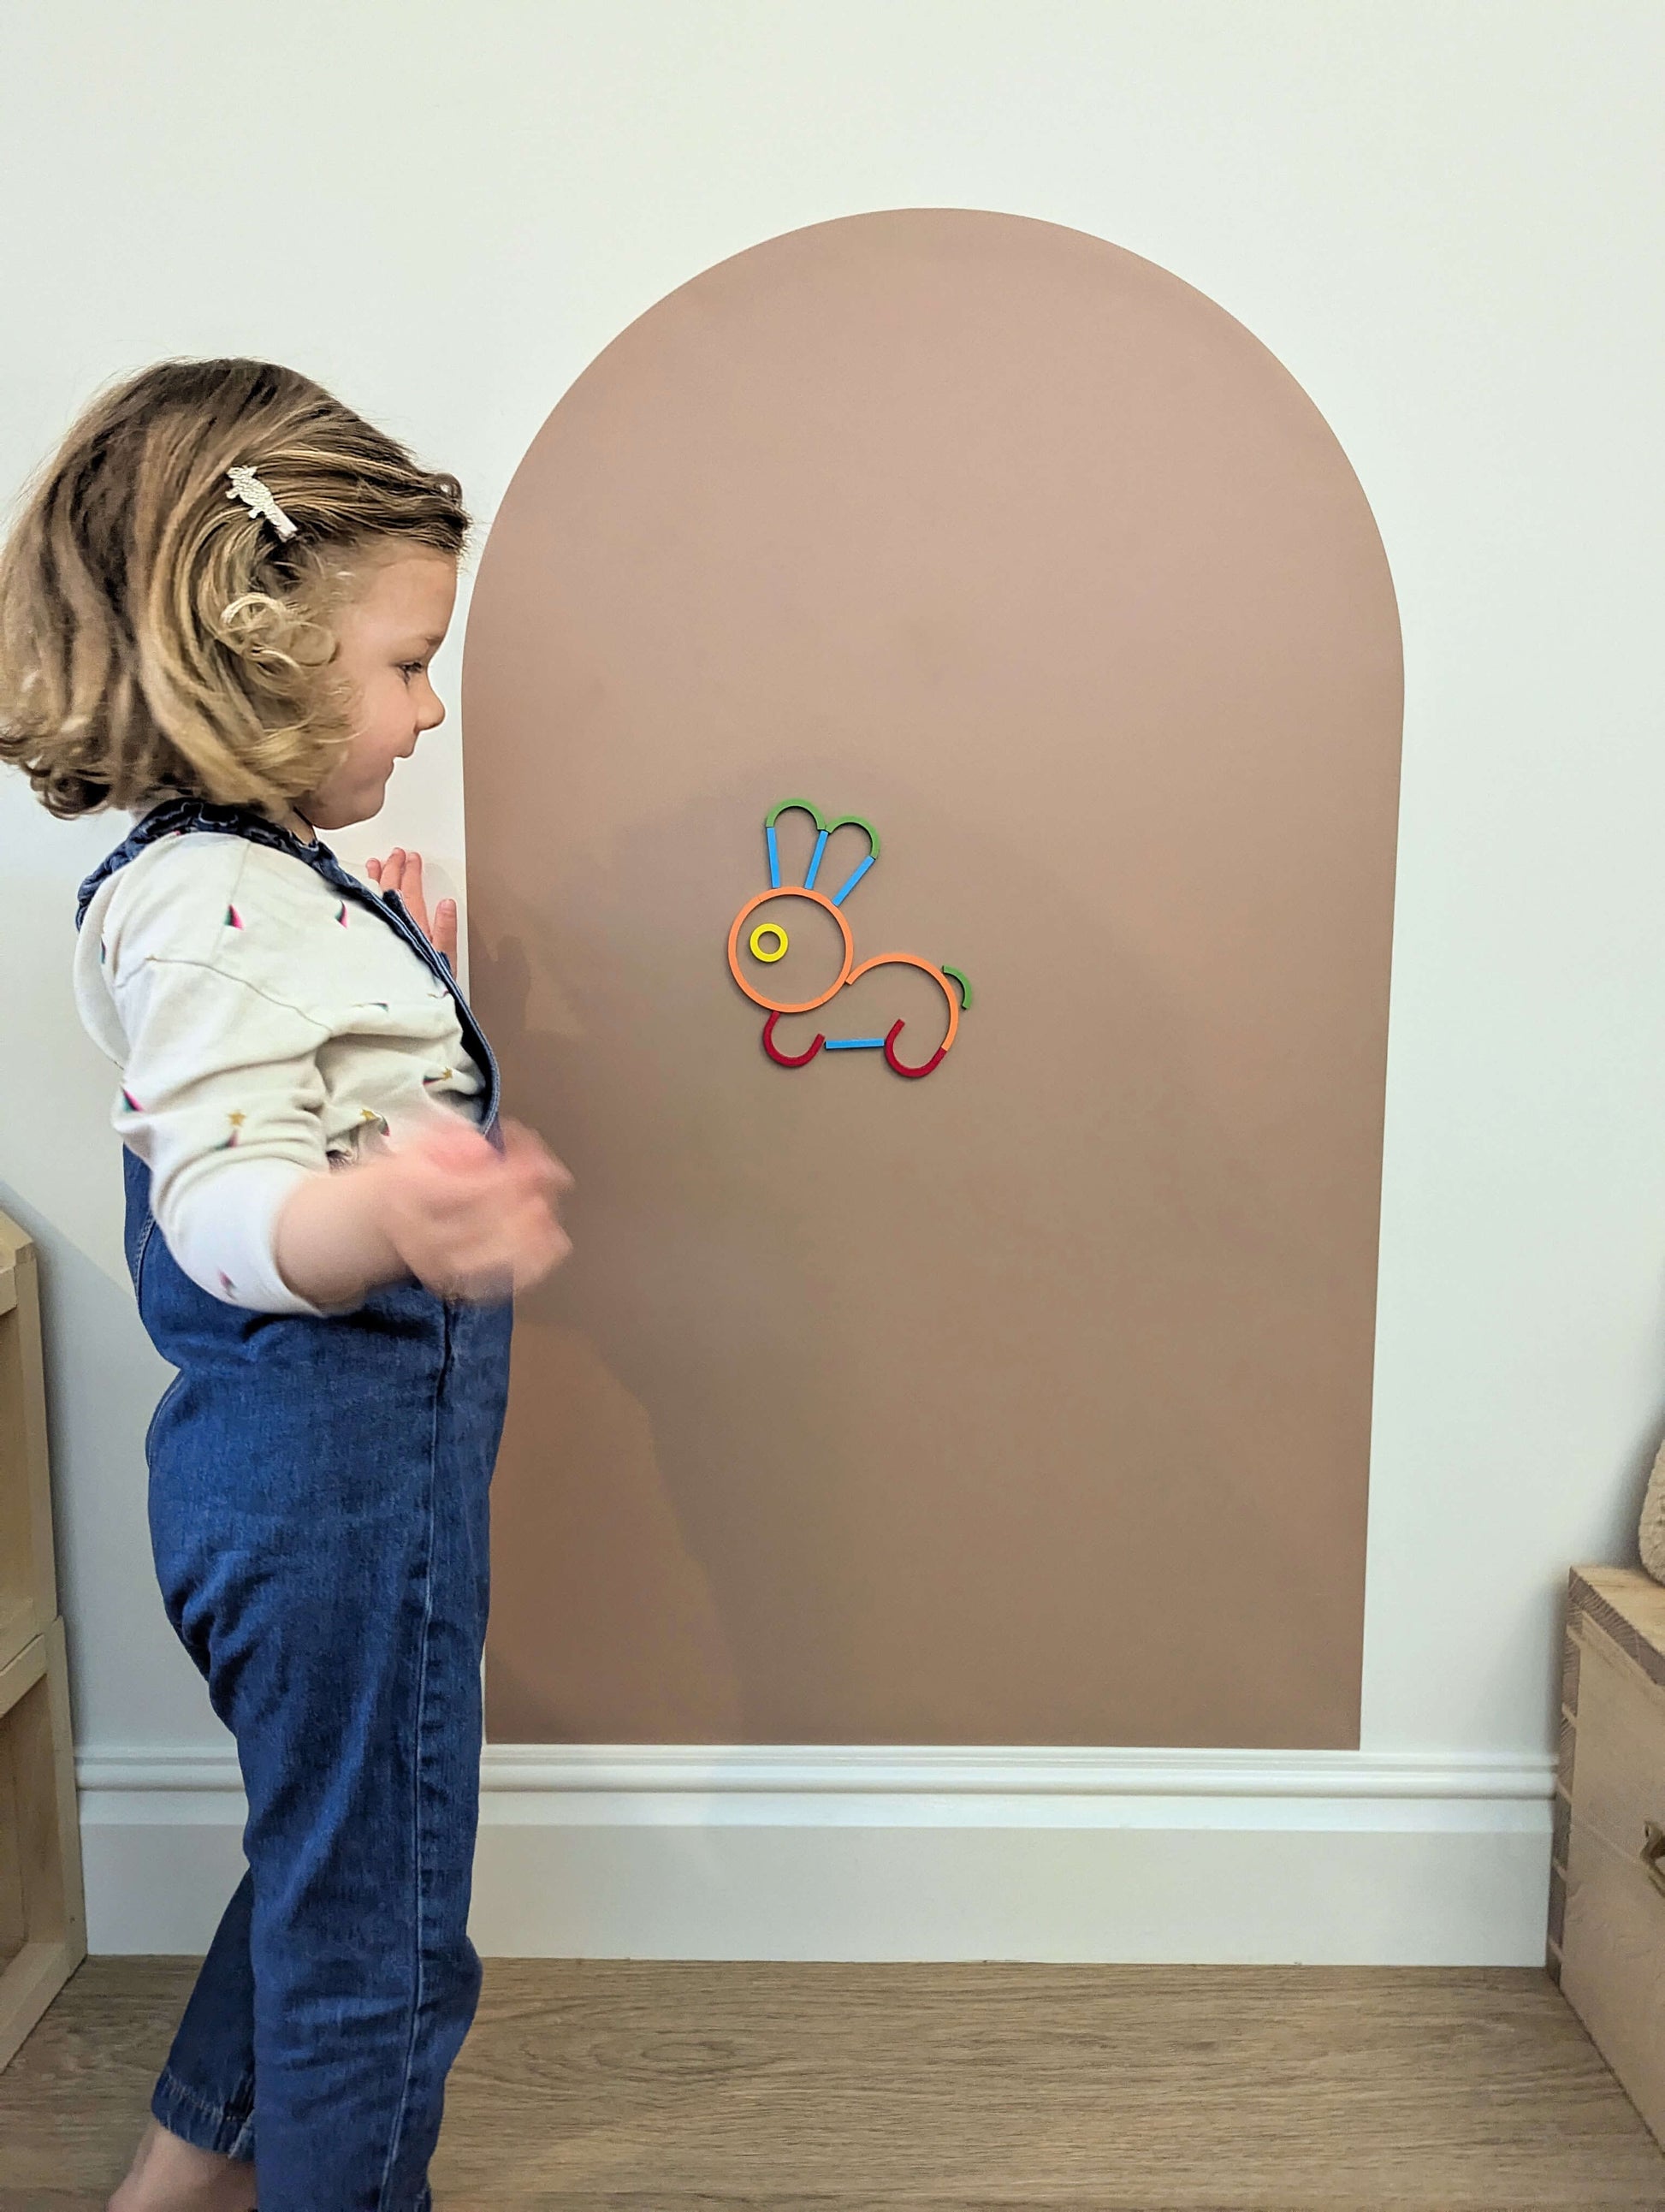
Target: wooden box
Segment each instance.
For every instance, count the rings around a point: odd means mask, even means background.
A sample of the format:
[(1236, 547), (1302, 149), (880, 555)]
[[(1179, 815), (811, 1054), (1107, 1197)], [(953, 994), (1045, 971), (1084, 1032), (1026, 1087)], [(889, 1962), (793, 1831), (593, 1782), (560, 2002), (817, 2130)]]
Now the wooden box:
[(1665, 2144), (1665, 1589), (1637, 1570), (1586, 1567), (1571, 1576), (1563, 1676), (1560, 1769), (1555, 1808), (1548, 1946), (1548, 1968), (1656, 2136)]
[(86, 1953), (84, 1913), (63, 1626), (58, 1617), (34, 1249), (17, 1225), (0, 1213), (0, 2068), (9, 2059)]

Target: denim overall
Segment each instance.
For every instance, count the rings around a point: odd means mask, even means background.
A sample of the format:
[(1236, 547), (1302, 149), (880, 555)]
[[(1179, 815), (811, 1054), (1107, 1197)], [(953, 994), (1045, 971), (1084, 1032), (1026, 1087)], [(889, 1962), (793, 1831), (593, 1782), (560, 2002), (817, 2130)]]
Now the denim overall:
[[(269, 1315), (214, 1299), (177, 1266), (149, 1212), (148, 1169), (126, 1152), (126, 1252), (147, 1333), (178, 1373), (157, 1407), (147, 1437), (153, 1551), (169, 1618), (235, 1739), (247, 1800), (246, 1871), (218, 1927), (152, 2100), (155, 2117), (185, 2142), (258, 2163), (262, 2212), (423, 2212), (446, 2079), (476, 2008), (481, 1969), (466, 1933), (483, 1730), (480, 1670), (488, 1605), (488, 1493), (507, 1398), (511, 1306), (445, 1301), (410, 1279), (380, 1290), (346, 1317)], [(204, 831), (240, 836), (289, 853), (392, 927), (457, 1000), (466, 1048), (488, 1079), (483, 1125), (494, 1134), (500, 1085), (494, 1060), (447, 968), (398, 901), (358, 883), (322, 845), (307, 846), (256, 813), (179, 799), (155, 808), (82, 887), (80, 918), (99, 882), (159, 837)]]

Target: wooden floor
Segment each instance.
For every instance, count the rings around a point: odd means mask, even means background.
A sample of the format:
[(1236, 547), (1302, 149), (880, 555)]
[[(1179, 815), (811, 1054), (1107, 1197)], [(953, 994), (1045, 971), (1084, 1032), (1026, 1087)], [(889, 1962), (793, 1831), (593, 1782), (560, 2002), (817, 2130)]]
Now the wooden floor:
[[(993, 2212), (993, 2208), (1099, 2208), (1107, 2212), (1665, 2212), (1665, 2160), (1549, 1981), (1534, 1972), (520, 1962), (490, 1964), (479, 2021), (456, 2073), (434, 2181), (441, 2212), (504, 2207), (605, 2212)], [(176, 1961), (105, 1960), (86, 1965), (0, 2081), (0, 2212), (90, 2212), (121, 2171), (191, 1974)]]

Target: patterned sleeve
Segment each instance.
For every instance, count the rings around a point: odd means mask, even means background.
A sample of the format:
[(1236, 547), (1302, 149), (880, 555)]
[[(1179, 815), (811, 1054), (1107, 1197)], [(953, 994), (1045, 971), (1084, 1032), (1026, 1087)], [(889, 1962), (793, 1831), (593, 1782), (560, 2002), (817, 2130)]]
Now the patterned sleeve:
[(112, 1118), (118, 1133), (151, 1170), (151, 1209), (169, 1249), (185, 1272), (213, 1297), (240, 1307), (272, 1313), (317, 1313), (285, 1285), (276, 1266), (272, 1243), (278, 1210), (301, 1180), (328, 1168), (319, 1108), (325, 1093), (316, 1054), (328, 1032), (313, 1018), (204, 959), (178, 957), (173, 946), (202, 940), (160, 901), (145, 901), (123, 915), (105, 974), (127, 1040), (121, 1085)]

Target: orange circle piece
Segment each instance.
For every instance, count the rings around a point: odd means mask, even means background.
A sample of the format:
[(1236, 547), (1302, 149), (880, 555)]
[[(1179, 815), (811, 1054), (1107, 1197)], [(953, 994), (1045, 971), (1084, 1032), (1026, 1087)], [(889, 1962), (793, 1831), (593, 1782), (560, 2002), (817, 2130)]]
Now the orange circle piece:
[[(741, 908), (732, 925), (727, 945), (728, 964), (735, 982), (753, 1003), (768, 1012), (790, 1015), (815, 1010), (829, 1002), (850, 978), (854, 960), (854, 943), (848, 923), (830, 899), (818, 891), (796, 887), (765, 890)], [(770, 1000), (752, 987), (741, 969), (738, 955), (741, 933), (749, 919), (761, 906), (782, 898), (802, 898), (823, 908), (838, 926), (844, 948), (844, 963), (830, 988), (805, 1002), (788, 1004)]]

